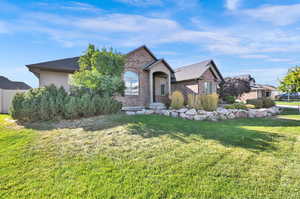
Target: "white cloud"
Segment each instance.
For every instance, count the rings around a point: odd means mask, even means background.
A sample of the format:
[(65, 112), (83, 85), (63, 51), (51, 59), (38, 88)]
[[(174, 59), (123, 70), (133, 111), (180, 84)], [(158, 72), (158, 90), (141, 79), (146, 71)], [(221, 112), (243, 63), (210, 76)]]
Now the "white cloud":
[(163, 4), (161, 0), (115, 0), (123, 3), (125, 3), (135, 6), (154, 6), (161, 5)]
[(232, 11), (237, 9), (240, 4), (240, 0), (226, 0), (225, 2), (225, 6), (228, 10), (232, 10)]
[(243, 13), (251, 17), (264, 21), (270, 22), (275, 25), (283, 26), (293, 24), (299, 21), (300, 19), (300, 11), (299, 13), (300, 8), (300, 4), (295, 4), (291, 5), (268, 5), (253, 9), (248, 9), (243, 11)]
[(266, 55), (252, 54), (248, 54), (250, 55), (242, 55), (239, 57), (243, 58), (258, 59), (264, 59), (270, 57)]
[(94, 6), (90, 4), (85, 3), (76, 1), (71, 1), (67, 2), (58, 4), (49, 3), (45, 2), (39, 2), (34, 5), (44, 8), (51, 9), (58, 9), (74, 11), (78, 11), (95, 12), (102, 12), (103, 10)]

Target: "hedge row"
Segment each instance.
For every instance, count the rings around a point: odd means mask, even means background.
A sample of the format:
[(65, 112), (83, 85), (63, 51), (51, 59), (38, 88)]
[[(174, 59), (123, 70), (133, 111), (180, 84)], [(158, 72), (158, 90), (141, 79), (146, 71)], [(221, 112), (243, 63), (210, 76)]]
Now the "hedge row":
[(57, 89), (54, 85), (42, 88), (32, 89), (24, 93), (18, 93), (14, 98), (11, 105), (10, 109), (10, 113), (13, 118), (21, 121), (30, 122), (44, 120), (74, 119), (76, 118), (92, 116), (104, 114), (117, 113), (121, 108), (121, 103), (117, 101), (110, 97), (103, 97), (99, 95), (86, 92), (83, 94), (69, 94), (62, 88)]

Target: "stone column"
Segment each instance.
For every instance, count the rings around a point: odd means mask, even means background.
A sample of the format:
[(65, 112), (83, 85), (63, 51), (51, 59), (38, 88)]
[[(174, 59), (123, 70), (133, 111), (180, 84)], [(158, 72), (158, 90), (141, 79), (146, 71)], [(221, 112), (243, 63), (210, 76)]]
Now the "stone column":
[(153, 73), (150, 69), (149, 75), (150, 85), (150, 103), (153, 103)]
[(168, 76), (168, 87), (169, 93), (168, 94), (170, 98), (171, 96), (171, 73), (169, 73)]

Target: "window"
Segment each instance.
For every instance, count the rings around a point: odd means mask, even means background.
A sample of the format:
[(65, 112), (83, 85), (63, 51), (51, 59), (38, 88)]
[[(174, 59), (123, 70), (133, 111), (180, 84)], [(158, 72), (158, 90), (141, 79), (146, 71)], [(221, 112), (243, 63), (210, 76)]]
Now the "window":
[(137, 73), (130, 71), (128, 71), (124, 73), (124, 80), (126, 89), (125, 90), (125, 95), (139, 95), (139, 78)]
[(161, 96), (165, 96), (165, 84), (161, 84)]
[(213, 90), (216, 90), (212, 87), (214, 86), (213, 82), (205, 82), (204, 85), (204, 90), (205, 94), (211, 94), (216, 91)]

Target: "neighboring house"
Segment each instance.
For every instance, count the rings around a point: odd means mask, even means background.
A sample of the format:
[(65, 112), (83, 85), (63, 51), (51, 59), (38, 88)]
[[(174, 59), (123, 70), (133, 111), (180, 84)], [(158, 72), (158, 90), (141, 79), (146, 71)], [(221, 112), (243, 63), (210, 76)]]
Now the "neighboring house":
[[(179, 68), (175, 72), (171, 67), (164, 59), (159, 59), (144, 45), (126, 54), (126, 62), (123, 77), (126, 86), (125, 95), (116, 97), (123, 103), (123, 106), (147, 106), (154, 102), (166, 103), (172, 90), (179, 90), (186, 94), (187, 90), (191, 90), (195, 93), (214, 93), (218, 89), (216, 89), (218, 82), (223, 81), (222, 75), (221, 75), (214, 62), (210, 60), (196, 64)], [(34, 73), (38, 77), (40, 87), (52, 84), (56, 85), (58, 87), (63, 86), (66, 90), (70, 90), (69, 80), (69, 76), (79, 69), (79, 65), (78, 63), (79, 57), (69, 58), (27, 65), (30, 71)]]
[(8, 113), (10, 105), (15, 94), (19, 92), (24, 92), (29, 89), (32, 88), (23, 82), (18, 82), (12, 81), (5, 77), (1, 76), (0, 77), (0, 113)]
[(253, 99), (266, 98), (270, 98), (275, 99), (276, 94), (277, 96), (277, 91), (276, 87), (269, 85), (258, 84), (256, 83), (254, 78), (249, 75), (240, 75), (240, 76), (233, 77), (236, 78), (248, 81), (250, 82), (251, 91), (247, 93), (245, 93), (239, 98), (241, 101), (245, 101), (248, 99)]

